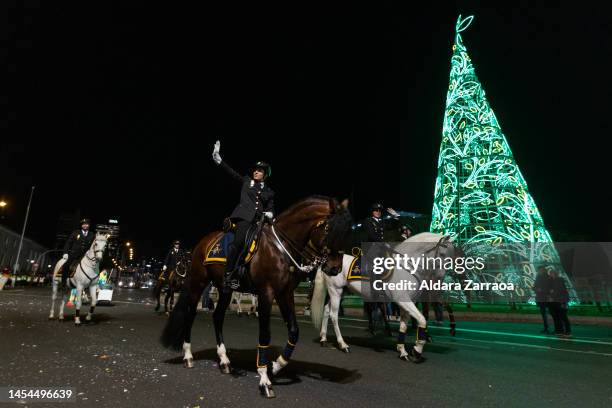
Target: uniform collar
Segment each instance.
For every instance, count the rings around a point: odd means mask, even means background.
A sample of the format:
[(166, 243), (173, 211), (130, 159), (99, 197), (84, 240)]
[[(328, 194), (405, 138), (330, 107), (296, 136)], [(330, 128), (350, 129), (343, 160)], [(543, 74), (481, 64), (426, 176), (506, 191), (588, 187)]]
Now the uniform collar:
[(264, 181), (259, 182), (255, 182), (255, 180), (251, 179), (250, 183), (250, 187), (253, 187), (256, 183), (260, 185), (260, 188), (264, 188)]

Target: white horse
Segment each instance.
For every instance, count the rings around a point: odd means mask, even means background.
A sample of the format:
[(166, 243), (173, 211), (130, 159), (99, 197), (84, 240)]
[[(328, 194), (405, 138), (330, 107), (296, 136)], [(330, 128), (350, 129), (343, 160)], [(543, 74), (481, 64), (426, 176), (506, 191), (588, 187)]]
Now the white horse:
[[(82, 302), (83, 290), (89, 287), (90, 299), (90, 310), (86, 317), (86, 321), (91, 321), (97, 300), (98, 279), (101, 271), (99, 267), (106, 247), (109, 234), (96, 233), (96, 237), (91, 246), (77, 265), (74, 275), (68, 278), (69, 285), (64, 291), (60, 305), (58, 316), (59, 321), (64, 320), (64, 307), (69, 298), (72, 288), (76, 288), (77, 292), (75, 306), (75, 326), (81, 325), (80, 316), (80, 310)], [(61, 284), (61, 269), (66, 260), (62, 258), (56, 263), (53, 274), (53, 283), (52, 302), (49, 316), (49, 320), (54, 318), (54, 312), (55, 302), (57, 298), (58, 288)]]
[(234, 291), (232, 295), (232, 301), (235, 300), (236, 302), (237, 308), (236, 312), (239, 317), (244, 313), (241, 306), (242, 301), (243, 297), (250, 298), (251, 305), (247, 311), (247, 316), (253, 314), (258, 318), (258, 310), (257, 312), (258, 301), (257, 296), (249, 293), (245, 293), (239, 292)]
[[(320, 341), (322, 346), (326, 345), (328, 318), (331, 318), (339, 349), (347, 353), (351, 350), (343, 338), (338, 323), (338, 314), (342, 293), (345, 287), (360, 296), (367, 287), (362, 288), (362, 284), (369, 286), (369, 282), (360, 280), (348, 280), (349, 270), (355, 257), (344, 254), (342, 260), (342, 271), (334, 276), (326, 275), (320, 268), (317, 272), (311, 305), (311, 318), (315, 327), (320, 330)], [(423, 347), (429, 338), (426, 319), (412, 301), (406, 301), (406, 294), (401, 295), (393, 291), (387, 291), (387, 297), (395, 301), (400, 308), (400, 323), (398, 341), (396, 346), (400, 359), (420, 363), (426, 360), (422, 357)], [(455, 255), (455, 249), (448, 236), (428, 232), (415, 235), (393, 248), (396, 252), (410, 256), (418, 257), (432, 250), (436, 250), (436, 256), (443, 257), (451, 257)], [(404, 342), (407, 329), (409, 316), (413, 317), (418, 323), (417, 335), (415, 345), (407, 351)], [(407, 280), (418, 282), (419, 270), (416, 277), (406, 270), (394, 271), (393, 281)], [(434, 280), (443, 278), (444, 271), (437, 271)], [(329, 295), (329, 303), (324, 305), (326, 288)]]

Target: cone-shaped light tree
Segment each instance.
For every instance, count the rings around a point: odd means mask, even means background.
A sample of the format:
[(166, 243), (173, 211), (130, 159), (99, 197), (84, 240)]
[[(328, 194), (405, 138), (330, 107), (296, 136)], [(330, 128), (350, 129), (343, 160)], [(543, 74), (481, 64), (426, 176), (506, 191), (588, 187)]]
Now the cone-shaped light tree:
[[(473, 15), (463, 19), (459, 16), (453, 48), (449, 86), (447, 96), (432, 215), (431, 231), (453, 235), (458, 242), (471, 244), (542, 243), (551, 243), (551, 238), (545, 227), (541, 216), (527, 188), (527, 184), (516, 163), (511, 150), (477, 77), (472, 63), (460, 34), (472, 23)], [(529, 298), (538, 263), (544, 263), (542, 259), (535, 259), (531, 254), (529, 263), (516, 267), (507, 267), (489, 274), (487, 280), (514, 282), (518, 284), (516, 295)], [(544, 251), (547, 264), (559, 264), (558, 254), (552, 245), (548, 245), (548, 249)]]

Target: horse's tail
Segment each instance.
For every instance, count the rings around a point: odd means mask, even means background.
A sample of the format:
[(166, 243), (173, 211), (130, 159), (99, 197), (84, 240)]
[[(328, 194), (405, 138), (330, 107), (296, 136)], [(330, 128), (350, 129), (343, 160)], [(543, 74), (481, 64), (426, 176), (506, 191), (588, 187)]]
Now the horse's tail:
[(190, 303), (190, 296), (187, 289), (185, 287), (181, 292), (177, 303), (174, 307), (164, 328), (160, 340), (163, 346), (177, 351), (181, 350), (187, 333), (189, 322), (189, 317), (190, 313), (194, 313), (193, 307)]
[(326, 293), (326, 288), (322, 271), (320, 268), (317, 272), (314, 283), (313, 296), (312, 296), (310, 308), (311, 308), (311, 319), (314, 326), (317, 330), (321, 330), (322, 321), (324, 310), (324, 304)]

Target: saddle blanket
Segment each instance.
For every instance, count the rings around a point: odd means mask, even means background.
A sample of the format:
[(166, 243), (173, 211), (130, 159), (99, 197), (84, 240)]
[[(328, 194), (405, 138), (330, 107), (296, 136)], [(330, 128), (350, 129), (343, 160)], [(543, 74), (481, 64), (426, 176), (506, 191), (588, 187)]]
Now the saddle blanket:
[(363, 273), (361, 266), (361, 256), (357, 256), (359, 257), (354, 257), (350, 264), (347, 276), (347, 280), (366, 280), (370, 278)]
[[(225, 263), (230, 246), (234, 240), (235, 234), (232, 232), (228, 232), (221, 234), (211, 242), (205, 252), (204, 264), (213, 263)], [(243, 261), (246, 264), (251, 260), (256, 250), (257, 243), (254, 239), (250, 244), (247, 252)]]

